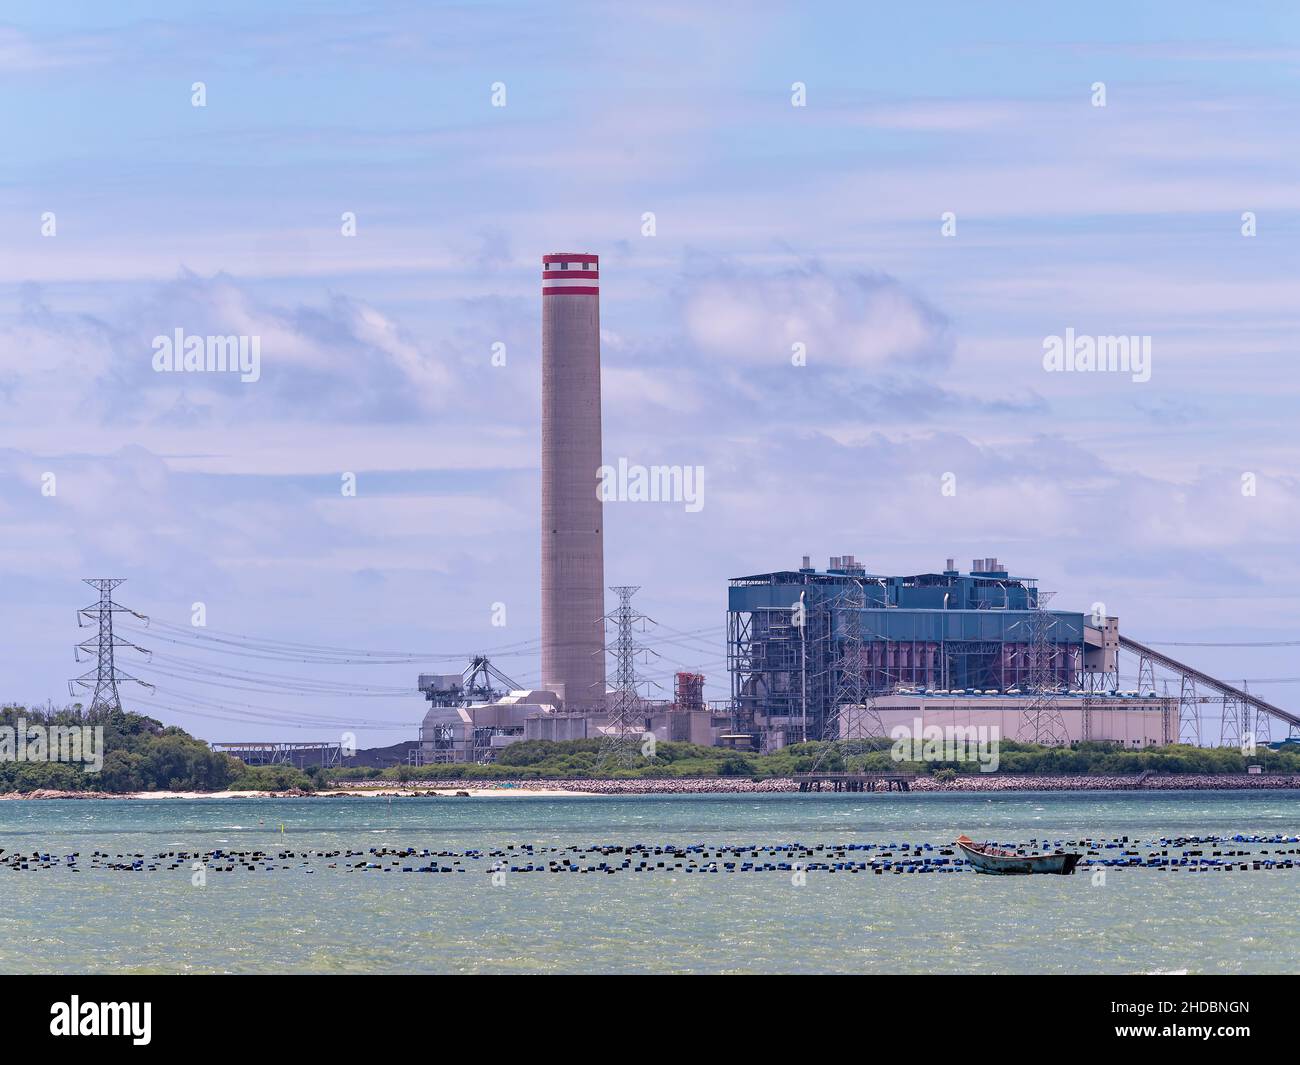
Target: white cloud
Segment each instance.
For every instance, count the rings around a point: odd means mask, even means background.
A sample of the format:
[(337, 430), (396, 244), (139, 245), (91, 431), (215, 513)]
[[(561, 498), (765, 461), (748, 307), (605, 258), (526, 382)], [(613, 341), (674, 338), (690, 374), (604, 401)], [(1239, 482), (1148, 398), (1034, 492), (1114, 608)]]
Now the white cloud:
[[(0, 328), (0, 351), (4, 356), (0, 409), (7, 423), (44, 425), (70, 414), (81, 424), (172, 425), (179, 421), (232, 423), (406, 420), (445, 409), (459, 386), (446, 355), (408, 334), (393, 317), (362, 300), (337, 295), (323, 304), (276, 304), (255, 296), (250, 286), (224, 275), (208, 278), (187, 274), (163, 285), (150, 287), (103, 318), (53, 311), (28, 290), (25, 307), (8, 327)], [(178, 329), (188, 336), (242, 336), (260, 338), (260, 379), (246, 383), (233, 373), (156, 373), (153, 363), (155, 337), (172, 337)]]
[(795, 344), (804, 344), (809, 365), (827, 365), (868, 369), (902, 359), (931, 364), (945, 360), (949, 345), (945, 319), (890, 277), (832, 275), (812, 267), (806, 270), (764, 275), (755, 274), (689, 279), (681, 310), (689, 338), (705, 352), (741, 362), (790, 366)]

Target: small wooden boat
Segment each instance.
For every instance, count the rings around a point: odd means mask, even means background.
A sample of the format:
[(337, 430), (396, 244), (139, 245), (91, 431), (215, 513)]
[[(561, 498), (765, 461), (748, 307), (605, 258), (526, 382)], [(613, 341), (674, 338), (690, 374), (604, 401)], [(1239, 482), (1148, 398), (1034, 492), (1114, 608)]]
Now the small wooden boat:
[(1081, 857), (1079, 853), (1058, 852), (1049, 854), (1024, 855), (1011, 851), (997, 849), (987, 844), (978, 844), (963, 834), (956, 842), (977, 872), (992, 874), (1015, 875), (1040, 873), (1064, 875), (1071, 875)]

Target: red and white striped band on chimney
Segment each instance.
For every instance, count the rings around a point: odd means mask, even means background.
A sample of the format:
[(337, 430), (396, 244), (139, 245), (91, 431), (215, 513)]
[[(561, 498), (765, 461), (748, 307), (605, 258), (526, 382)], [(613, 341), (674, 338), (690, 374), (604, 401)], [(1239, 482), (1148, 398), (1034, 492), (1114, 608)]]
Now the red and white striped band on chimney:
[(597, 256), (577, 253), (558, 253), (543, 256), (543, 295), (598, 295), (599, 289), (598, 285), (599, 273)]

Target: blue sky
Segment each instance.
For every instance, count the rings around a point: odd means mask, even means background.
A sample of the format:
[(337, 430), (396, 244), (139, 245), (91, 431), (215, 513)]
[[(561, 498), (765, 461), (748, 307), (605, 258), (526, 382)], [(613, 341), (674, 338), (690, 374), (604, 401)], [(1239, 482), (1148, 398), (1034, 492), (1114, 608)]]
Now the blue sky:
[[(0, 21), (0, 578), (0, 699), (63, 699), (85, 576), (126, 576), (123, 599), (166, 624), (189, 625), (191, 603), (205, 602), (210, 629), (304, 643), (453, 654), (536, 638), (540, 255), (558, 249), (601, 254), (606, 459), (703, 466), (705, 508), (621, 503), (606, 507), (607, 584), (641, 584), (640, 606), (663, 624), (657, 678), (684, 666), (706, 671), (713, 698), (727, 691), (722, 637), (726, 578), (851, 551), (876, 572), (913, 572), (994, 554), (1080, 610), (1100, 601), (1135, 638), (1204, 641), (1297, 639), (1297, 278), (1300, 15), (1284, 4), (1092, 4), (1069, 12), (1032, 4), (653, 5), (419, 4), (8, 4)], [(150, 341), (173, 331), (261, 336), (261, 381), (153, 373)], [(361, 731), (362, 743), (405, 739), (423, 711), (418, 696), (295, 699), (230, 691), (229, 698), (321, 715), (289, 738), (321, 735), (350, 716), (395, 726)], [(1152, 379), (1044, 371), (1043, 339), (1064, 332), (1152, 337)], [(214, 718), (194, 685), (131, 704), (214, 740), (286, 735), (257, 711)], [(1288, 650), (1188, 649), (1209, 670), (1256, 681), (1300, 675)], [(413, 666), (325, 668), (340, 684), (404, 685)], [(520, 681), (536, 680), (535, 653), (500, 660)], [(1300, 686), (1252, 684), (1286, 706)], [(343, 471), (357, 474), (357, 497), (340, 496)], [(190, 106), (193, 82), (206, 83), (207, 107)], [(340, 235), (342, 213), (356, 213), (357, 236)], [(793, 83), (806, 84), (807, 107), (790, 106)]]

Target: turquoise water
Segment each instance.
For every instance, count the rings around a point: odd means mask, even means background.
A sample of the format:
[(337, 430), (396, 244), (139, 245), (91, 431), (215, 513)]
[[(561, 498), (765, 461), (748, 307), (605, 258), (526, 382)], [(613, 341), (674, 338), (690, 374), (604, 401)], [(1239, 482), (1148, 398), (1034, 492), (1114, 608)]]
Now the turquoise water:
[[(190, 867), (149, 872), (0, 868), (0, 972), (989, 972), (1300, 972), (1300, 930), (1292, 917), (1300, 889), (1300, 870), (1189, 874), (1112, 868), (1101, 885), (1086, 871), (1071, 877), (997, 878), (969, 873), (885, 876), (811, 871), (800, 885), (788, 873), (686, 874), (675, 872), (596, 874), (508, 873), (494, 884), (489, 861), (465, 862), (470, 872), (446, 875), (331, 869), (319, 861), (272, 871), (208, 872), (204, 886), (192, 885)], [(0, 802), (0, 845), (7, 853), (110, 854), (224, 850), (419, 848), (462, 851), (512, 845), (894, 842), (947, 844), (962, 830), (979, 840), (1300, 833), (1300, 796), (1293, 793), (1160, 793), (1079, 793), (448, 798)]]

